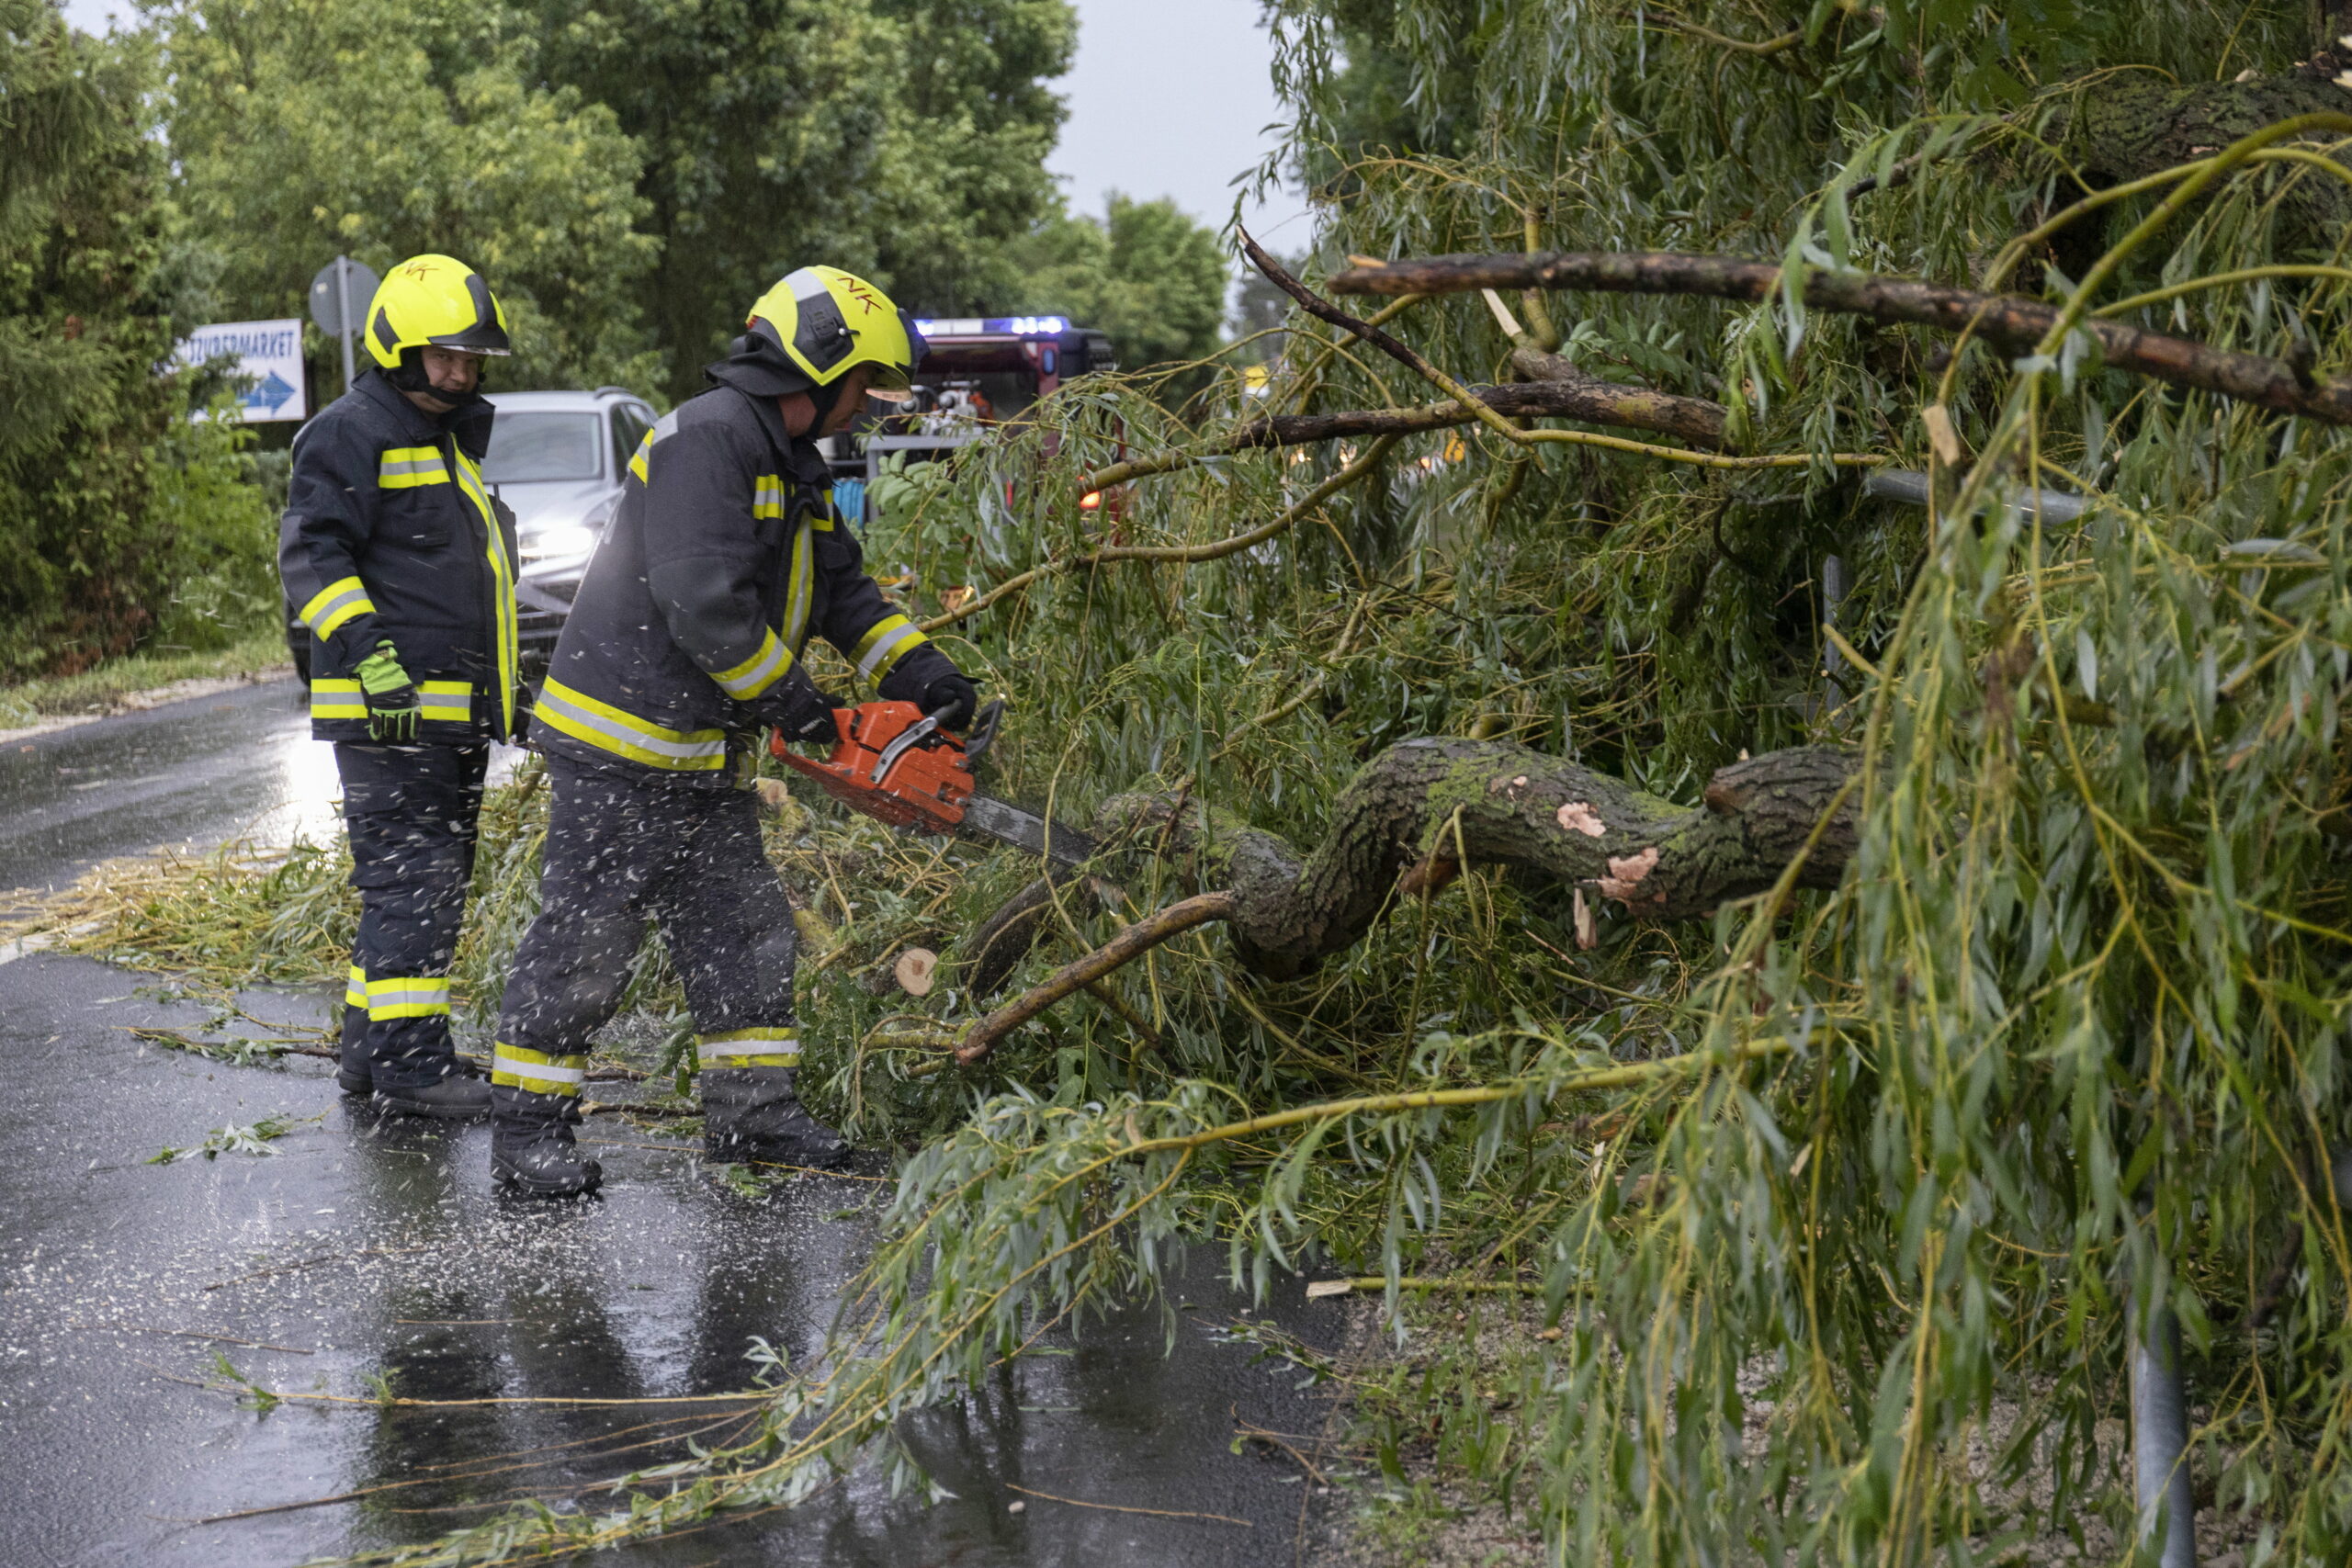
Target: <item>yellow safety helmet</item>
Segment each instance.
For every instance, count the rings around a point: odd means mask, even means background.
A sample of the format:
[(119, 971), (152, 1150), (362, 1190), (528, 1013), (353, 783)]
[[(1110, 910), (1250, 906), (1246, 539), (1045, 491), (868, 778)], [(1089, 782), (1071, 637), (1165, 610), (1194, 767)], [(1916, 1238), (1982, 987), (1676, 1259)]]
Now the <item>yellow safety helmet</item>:
[(924, 346), (910, 317), (873, 284), (838, 268), (821, 265), (802, 267), (783, 277), (753, 305), (746, 320), (747, 334), (781, 353), (800, 386), (776, 388), (776, 392), (818, 389), (836, 383), (860, 364), (876, 367), (868, 389), (888, 400), (907, 391)]
[(481, 277), (467, 265), (447, 255), (429, 254), (413, 257), (396, 265), (379, 286), (371, 301), (366, 337), (369, 352), (379, 366), (389, 371), (399, 367), (407, 350), (430, 346), (482, 355), (508, 355), (512, 353), (504, 310)]

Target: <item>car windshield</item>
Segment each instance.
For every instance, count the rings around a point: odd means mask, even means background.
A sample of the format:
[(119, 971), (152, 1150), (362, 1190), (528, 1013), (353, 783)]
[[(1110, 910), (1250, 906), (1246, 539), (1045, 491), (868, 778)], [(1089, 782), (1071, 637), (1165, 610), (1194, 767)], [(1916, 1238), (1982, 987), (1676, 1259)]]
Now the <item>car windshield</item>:
[(496, 415), (486, 457), (481, 467), (485, 480), (500, 483), (592, 479), (598, 477), (599, 415), (593, 413), (499, 412)]

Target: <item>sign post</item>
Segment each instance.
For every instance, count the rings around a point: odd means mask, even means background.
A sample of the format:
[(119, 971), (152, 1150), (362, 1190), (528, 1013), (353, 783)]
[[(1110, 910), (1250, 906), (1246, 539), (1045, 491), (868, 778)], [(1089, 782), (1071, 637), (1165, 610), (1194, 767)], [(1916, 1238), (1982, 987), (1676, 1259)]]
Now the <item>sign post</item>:
[(315, 276), (309, 289), (311, 316), (322, 332), (340, 338), (344, 389), (348, 392), (356, 375), (353, 338), (368, 306), (379, 286), (380, 278), (370, 267), (340, 254)]
[(248, 383), (240, 395), (240, 419), (244, 423), (299, 421), (307, 417), (300, 319), (223, 323), (197, 328), (175, 349), (175, 359), (190, 367), (226, 357), (237, 361), (231, 374)]

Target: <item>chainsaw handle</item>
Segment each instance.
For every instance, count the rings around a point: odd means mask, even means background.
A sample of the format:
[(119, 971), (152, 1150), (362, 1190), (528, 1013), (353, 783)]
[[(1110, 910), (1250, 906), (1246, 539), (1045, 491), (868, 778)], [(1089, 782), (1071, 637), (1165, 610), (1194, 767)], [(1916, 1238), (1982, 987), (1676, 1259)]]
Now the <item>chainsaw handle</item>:
[(992, 699), (980, 709), (969, 729), (965, 750), (967, 763), (975, 761), (991, 747), (995, 740), (1006, 704), (1002, 695)]
[[(851, 740), (856, 712), (854, 707), (835, 707), (831, 710), (835, 732), (829, 741), (835, 750)], [(781, 729), (771, 726), (768, 729), (769, 750), (771, 755), (780, 760), (789, 761), (797, 754), (791, 751), (786, 738)], [(812, 743), (828, 743), (821, 738), (814, 738)], [(800, 744), (810, 744), (812, 740), (802, 740)]]

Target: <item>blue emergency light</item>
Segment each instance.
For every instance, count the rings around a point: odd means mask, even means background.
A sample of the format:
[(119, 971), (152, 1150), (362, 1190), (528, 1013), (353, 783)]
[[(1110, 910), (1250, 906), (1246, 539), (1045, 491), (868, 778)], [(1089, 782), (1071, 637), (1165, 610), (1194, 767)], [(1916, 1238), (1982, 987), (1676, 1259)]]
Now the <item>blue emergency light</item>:
[(914, 325), (925, 338), (989, 334), (1026, 336), (1057, 335), (1068, 330), (1067, 319), (1055, 315), (989, 318), (917, 319)]

